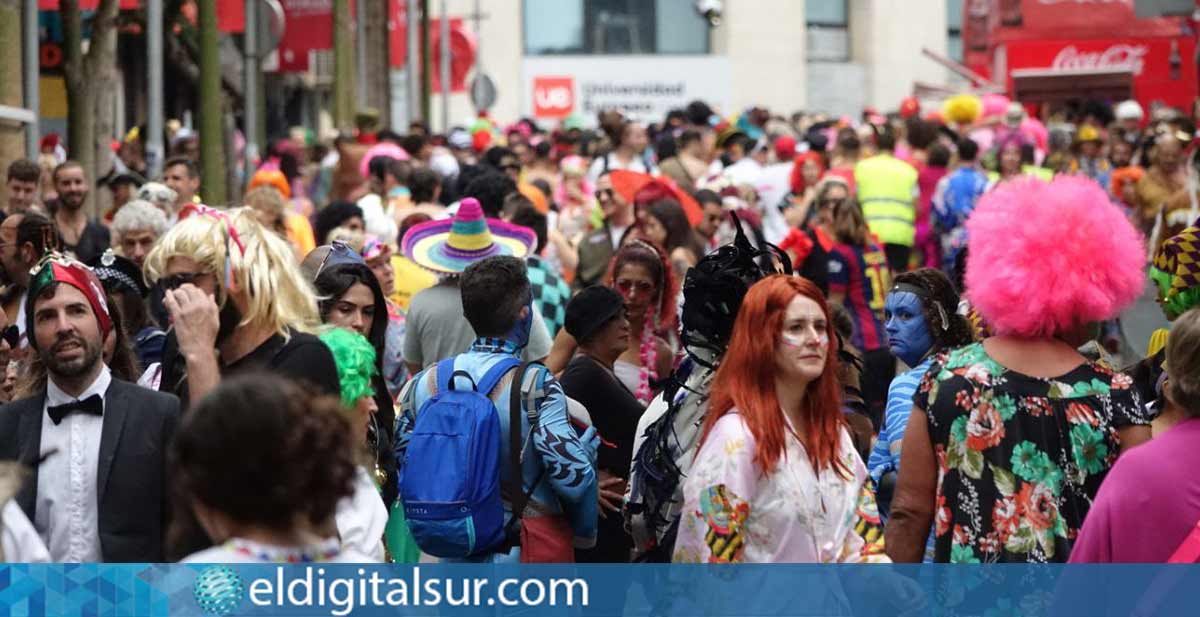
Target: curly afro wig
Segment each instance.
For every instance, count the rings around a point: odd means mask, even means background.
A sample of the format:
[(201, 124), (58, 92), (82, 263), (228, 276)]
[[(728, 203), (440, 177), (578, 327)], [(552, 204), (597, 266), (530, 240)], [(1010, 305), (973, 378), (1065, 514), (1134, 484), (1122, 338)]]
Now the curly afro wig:
[(966, 296), (996, 334), (1046, 338), (1065, 333), (1080, 325), (1112, 318), (1137, 298), (1143, 290), (1146, 255), (1141, 236), (1099, 186), (1086, 177), (1060, 177), (1049, 183), (1027, 178), (1005, 183), (983, 197), (967, 222), (969, 256), (966, 269)]

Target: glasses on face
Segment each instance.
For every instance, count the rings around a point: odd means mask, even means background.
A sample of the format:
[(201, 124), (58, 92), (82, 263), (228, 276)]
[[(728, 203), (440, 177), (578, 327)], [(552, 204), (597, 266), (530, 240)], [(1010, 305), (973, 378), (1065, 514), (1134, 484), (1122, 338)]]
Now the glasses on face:
[(17, 349), (20, 342), (20, 334), (18, 326), (15, 323), (0, 331), (0, 339), (8, 343), (9, 347), (12, 349)]
[(616, 281), (617, 288), (622, 292), (626, 294), (630, 293), (634, 290), (647, 294), (651, 292), (654, 288), (651, 282), (640, 280), (620, 279)]
[(595, 191), (595, 196), (597, 200), (603, 202), (612, 199), (613, 195), (613, 189), (609, 188), (610, 189), (600, 189)]
[(160, 284), (164, 291), (171, 291), (177, 289), (183, 285), (188, 284), (195, 284), (196, 280), (204, 274), (191, 272), (189, 273), (179, 273), (165, 276), (160, 279)]

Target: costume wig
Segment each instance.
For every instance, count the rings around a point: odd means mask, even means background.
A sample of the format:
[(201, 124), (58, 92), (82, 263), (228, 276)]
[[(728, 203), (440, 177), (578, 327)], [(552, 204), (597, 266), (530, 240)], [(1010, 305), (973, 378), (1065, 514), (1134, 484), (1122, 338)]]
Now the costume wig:
[[(776, 392), (776, 356), (787, 308), (798, 295), (806, 297), (819, 304), (829, 328), (834, 324), (828, 305), (818, 287), (808, 280), (788, 275), (772, 275), (754, 284), (746, 294), (734, 324), (731, 340), (713, 381), (708, 411), (702, 430), (701, 444), (720, 418), (735, 408), (750, 430), (755, 442), (754, 461), (763, 475), (771, 474), (785, 453), (787, 426)], [(802, 409), (805, 449), (812, 465), (818, 471), (831, 468), (844, 477), (851, 477), (852, 471), (843, 464), (839, 448), (844, 421), (840, 406), (841, 392), (838, 375), (838, 337), (830, 335), (823, 372), (808, 385)]]
[(352, 410), (361, 398), (373, 396), (375, 392), (372, 380), (377, 373), (375, 349), (367, 339), (360, 334), (341, 328), (332, 328), (318, 336), (332, 352), (337, 370), (341, 395), (341, 401), (344, 407)]
[(287, 337), (292, 330), (314, 333), (320, 323), (315, 292), (312, 286), (303, 276), (296, 262), (294, 250), (287, 240), (263, 227), (250, 208), (239, 208), (226, 211), (204, 208), (194, 215), (182, 220), (164, 234), (146, 258), (144, 270), (148, 283), (154, 284), (166, 274), (169, 261), (177, 256), (193, 259), (216, 278), (221, 290), (217, 302), (224, 303), (230, 293), (244, 292), (248, 303), (241, 323), (259, 325)]
[(943, 105), (943, 114), (948, 121), (958, 124), (971, 124), (977, 119), (983, 111), (983, 104), (978, 96), (970, 94), (960, 94), (947, 99)]
[(966, 296), (995, 333), (1042, 339), (1065, 333), (1080, 325), (1112, 318), (1138, 297), (1144, 288), (1145, 254), (1141, 236), (1097, 184), (1085, 177), (1060, 177), (1049, 183), (1025, 177), (1004, 184), (982, 197), (967, 224), (969, 253), (966, 271)]

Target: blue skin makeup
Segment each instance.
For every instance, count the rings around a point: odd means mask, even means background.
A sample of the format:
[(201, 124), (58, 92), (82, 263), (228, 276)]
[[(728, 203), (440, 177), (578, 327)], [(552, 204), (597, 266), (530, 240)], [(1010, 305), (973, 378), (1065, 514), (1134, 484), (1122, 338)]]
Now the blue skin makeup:
[(896, 291), (888, 294), (885, 304), (885, 329), (888, 335), (888, 345), (892, 353), (910, 367), (918, 365), (932, 347), (934, 342), (918, 296), (908, 291)]
[(523, 350), (528, 344), (531, 332), (533, 317), (534, 306), (531, 300), (527, 306), (528, 310), (525, 317), (517, 321), (505, 338), (510, 341), (516, 344), (518, 348)]

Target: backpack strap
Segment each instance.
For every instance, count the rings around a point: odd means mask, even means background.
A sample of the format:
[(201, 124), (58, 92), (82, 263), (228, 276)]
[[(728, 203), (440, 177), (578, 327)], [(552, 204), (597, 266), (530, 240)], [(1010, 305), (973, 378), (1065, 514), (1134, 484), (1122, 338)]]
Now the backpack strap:
[(454, 357), (450, 357), (438, 362), (433, 369), (437, 385), (437, 392), (444, 392), (450, 390), (454, 375)]
[[(524, 412), (529, 423), (531, 437), (539, 421), (539, 411), (536, 404), (544, 395), (544, 386), (539, 385), (539, 373), (549, 370), (539, 363), (525, 362), (520, 365), (513, 379), (510, 395), (509, 407), (510, 427), (520, 427), (520, 412)], [(522, 455), (524, 448), (521, 431), (510, 429), (510, 463), (514, 479), (508, 489), (512, 508), (512, 517), (509, 524), (511, 530), (521, 518), (525, 508), (541, 480), (540, 474), (526, 492), (523, 485)], [(532, 364), (536, 370), (528, 370)]]
[(504, 376), (514, 368), (520, 366), (520, 361), (515, 358), (508, 357), (500, 360), (480, 379), (477, 385), (477, 392), (485, 396), (490, 398), (491, 394)]

